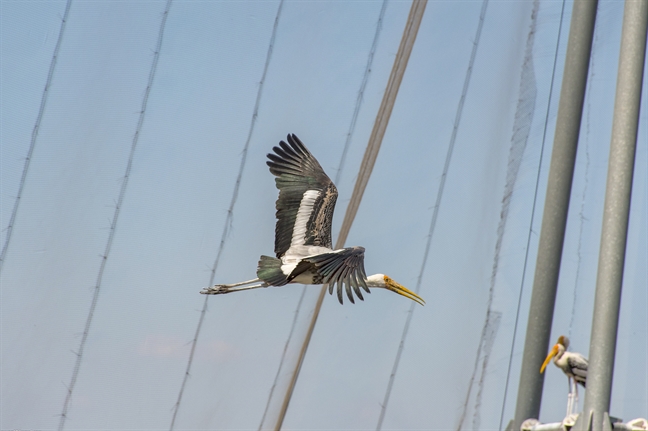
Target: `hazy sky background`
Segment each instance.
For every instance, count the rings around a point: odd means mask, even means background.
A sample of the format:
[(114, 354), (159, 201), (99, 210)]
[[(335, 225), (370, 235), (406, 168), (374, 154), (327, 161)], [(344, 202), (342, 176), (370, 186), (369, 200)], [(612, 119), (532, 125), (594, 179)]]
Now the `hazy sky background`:
[[(277, 1), (173, 1), (169, 12), (158, 64), (115, 233), (66, 422), (66, 429), (169, 429), (204, 299), (197, 291), (208, 284), (226, 220), (279, 5)], [(495, 429), (513, 416), (572, 4), (565, 5), (553, 91), (551, 84), (563, 2), (541, 2), (534, 21), (532, 1), (491, 1), (488, 6), (420, 292), (428, 305), (416, 307), (384, 421), (383, 429), (456, 429), (463, 417), (463, 429)], [(1, 278), (1, 429), (52, 429), (58, 426), (129, 158), (166, 2), (161, 0), (119, 2), (73, 0)], [(253, 279), (259, 255), (273, 252), (275, 186), (264, 157), (287, 133), (297, 133), (331, 177), (335, 178), (376, 28), (382, 1), (285, 1), (279, 18), (277, 32), (230, 230), (216, 274), (217, 283)], [(416, 286), (444, 164), (483, 2), (432, 1), (428, 4), (379, 156), (346, 245), (365, 246), (367, 273), (386, 273), (409, 288)], [(211, 297), (175, 429), (258, 429), (303, 289), (294, 285)], [(405, 298), (377, 290), (352, 306), (327, 295), (284, 424), (284, 429), (375, 429), (410, 303)], [(573, 350), (588, 354), (623, 7), (623, 1), (600, 1), (552, 335), (569, 334)], [(3, 247), (66, 4), (65, 1), (0, 1), (1, 242)], [(648, 416), (648, 254), (648, 105), (643, 92), (611, 412), (624, 420)], [(341, 176), (333, 233), (336, 238), (396, 53), (411, 3), (389, 0), (358, 120)], [(500, 316), (489, 355), (477, 357), (484, 323), (511, 153), (519, 165), (502, 240), (491, 311)], [(551, 364), (546, 374), (541, 421), (560, 421), (565, 413), (568, 379)], [(295, 334), (303, 333), (309, 309), (297, 313)], [(303, 302), (312, 302), (320, 288), (309, 286)]]

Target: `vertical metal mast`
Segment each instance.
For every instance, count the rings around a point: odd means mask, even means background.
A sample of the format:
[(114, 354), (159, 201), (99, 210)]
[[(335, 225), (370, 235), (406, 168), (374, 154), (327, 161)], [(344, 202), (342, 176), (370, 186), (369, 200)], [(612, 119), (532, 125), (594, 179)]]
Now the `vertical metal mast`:
[(625, 4), (610, 151), (597, 278), (589, 356), (590, 358), (584, 409), (576, 429), (601, 430), (611, 429), (609, 414), (621, 294), (628, 226), (633, 174), (644, 68), (648, 19), (648, 0), (626, 0)]
[(566, 223), (586, 86), (597, 6), (597, 0), (574, 0), (561, 92), (541, 230), (538, 251), (521, 372), (515, 416), (511, 429), (519, 430), (522, 422), (529, 418), (538, 418), (540, 409), (544, 376), (538, 372), (546, 355), (549, 344)]

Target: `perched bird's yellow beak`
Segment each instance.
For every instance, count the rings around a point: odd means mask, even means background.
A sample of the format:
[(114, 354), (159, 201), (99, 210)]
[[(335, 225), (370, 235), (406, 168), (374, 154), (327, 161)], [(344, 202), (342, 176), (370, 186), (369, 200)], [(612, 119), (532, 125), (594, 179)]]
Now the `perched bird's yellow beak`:
[(425, 305), (425, 301), (420, 296), (403, 286), (396, 282), (388, 276), (385, 276), (385, 288), (391, 291), (408, 298), (420, 304), (421, 305)]
[(557, 343), (556, 345), (554, 345), (551, 351), (550, 351), (541, 367), (540, 372), (541, 373), (543, 373), (546, 367), (553, 357), (558, 353), (559, 348)]

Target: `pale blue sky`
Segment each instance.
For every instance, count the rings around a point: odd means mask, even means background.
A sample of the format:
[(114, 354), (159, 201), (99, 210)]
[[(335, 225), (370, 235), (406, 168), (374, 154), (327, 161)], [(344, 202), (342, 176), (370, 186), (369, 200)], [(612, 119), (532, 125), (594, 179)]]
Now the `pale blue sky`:
[[(197, 292), (208, 283), (227, 214), (279, 3), (275, 1), (174, 1), (170, 9), (154, 82), (65, 429), (168, 429), (204, 298)], [(142, 104), (165, 1), (118, 1), (73, 1), (1, 279), (1, 429), (56, 429), (89, 308)], [(526, 45), (533, 1), (502, 1), (489, 4), (420, 293), (428, 305), (416, 308), (384, 423), (384, 429), (456, 429), (467, 397), (485, 315)], [(333, 179), (336, 174), (381, 8), (381, 1), (285, 1), (230, 230), (215, 281), (232, 282), (253, 278), (259, 254), (272, 254), (276, 189), (264, 157), (287, 133), (297, 133)], [(438, 187), (483, 2), (429, 2), (375, 168), (346, 245), (365, 246), (367, 273), (386, 273), (409, 288), (416, 286)], [(470, 391), (463, 428), (497, 429), (504, 407), (504, 426), (513, 414), (571, 7), (565, 7), (555, 86), (549, 106), (550, 87), (562, 2), (540, 2), (532, 55), (536, 94), (527, 143), (513, 192), (494, 291), (493, 310), (502, 315), (484, 375), (480, 404), (476, 382)], [(302, 290), (298, 285), (211, 297), (175, 429), (258, 429)], [(410, 302), (384, 291), (375, 291), (362, 302), (342, 305), (327, 295), (285, 422), (284, 429), (375, 429)], [(601, 0), (552, 335), (570, 334), (574, 351), (588, 352), (623, 3)], [(1, 245), (5, 238), (66, 1), (0, 1)], [(648, 110), (644, 91), (611, 413), (627, 420), (648, 415), (647, 178)], [(407, 19), (411, 2), (390, 1), (345, 167), (341, 175), (334, 230), (337, 235)], [(568, 381), (553, 365), (547, 370), (541, 419), (547, 423), (564, 417)], [(504, 394), (530, 226), (532, 231), (506, 402)], [(539, 165), (539, 193), (532, 227), (531, 218)], [(320, 289), (311, 286), (304, 300), (312, 302)], [(298, 317), (298, 333), (308, 319), (306, 310)], [(546, 144), (540, 152), (547, 117)]]

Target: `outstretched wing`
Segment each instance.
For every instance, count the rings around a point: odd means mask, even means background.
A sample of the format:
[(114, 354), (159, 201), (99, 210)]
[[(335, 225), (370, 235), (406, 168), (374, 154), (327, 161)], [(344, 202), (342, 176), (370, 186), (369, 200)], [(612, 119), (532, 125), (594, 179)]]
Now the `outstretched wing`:
[(328, 283), (329, 287), (329, 293), (332, 294), (334, 285), (337, 284), (337, 294), (339, 302), (343, 304), (343, 295), (342, 290), (344, 285), (348, 298), (351, 302), (355, 304), (351, 289), (353, 290), (360, 300), (364, 300), (360, 288), (361, 287), (368, 293), (370, 293), (366, 283), (366, 275), (364, 267), (364, 253), (365, 249), (362, 247), (351, 247), (329, 252), (303, 258), (289, 276), (289, 280), (304, 272), (308, 271), (322, 276), (322, 283)]
[(276, 205), (275, 251), (277, 258), (281, 258), (291, 246), (310, 245), (332, 248), (331, 233), (331, 227), (334, 209), (338, 194), (336, 187), (325, 173), (320, 165), (294, 133), (287, 136), (288, 143), (281, 141), (279, 145), (272, 148), (275, 154), (269, 153), (267, 164), (270, 168), (270, 172), (277, 177), (275, 180), (279, 193)]

